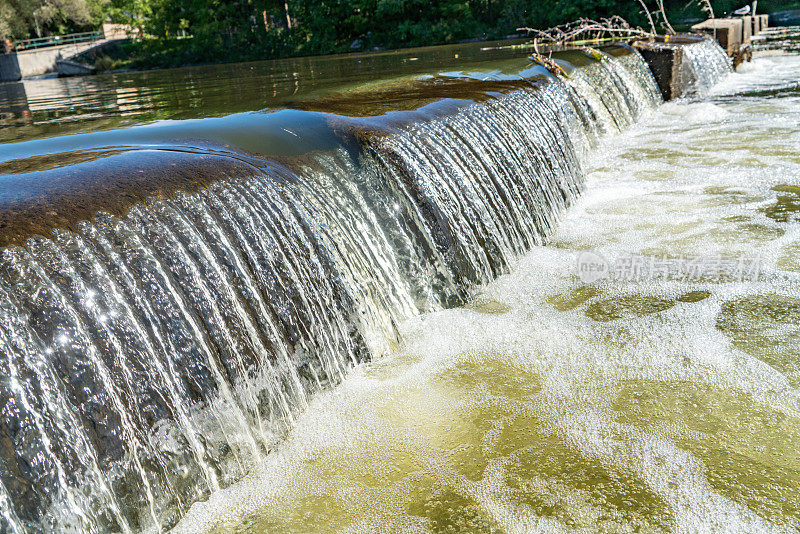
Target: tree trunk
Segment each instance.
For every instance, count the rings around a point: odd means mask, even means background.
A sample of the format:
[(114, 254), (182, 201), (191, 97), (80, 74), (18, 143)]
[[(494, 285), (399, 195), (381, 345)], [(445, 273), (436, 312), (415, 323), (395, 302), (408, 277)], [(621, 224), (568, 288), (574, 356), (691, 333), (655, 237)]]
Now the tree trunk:
[(292, 20), (290, 15), (289, 6), (288, 0), (284, 0), (284, 8), (286, 19), (287, 24), (287, 28), (290, 29), (293, 27)]

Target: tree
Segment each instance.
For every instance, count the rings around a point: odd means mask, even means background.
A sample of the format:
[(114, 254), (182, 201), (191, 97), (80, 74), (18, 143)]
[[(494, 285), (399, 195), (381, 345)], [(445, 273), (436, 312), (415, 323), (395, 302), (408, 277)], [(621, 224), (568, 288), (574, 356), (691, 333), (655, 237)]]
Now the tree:
[(67, 33), (79, 29), (100, 24), (103, 17), (103, 0), (4, 0), (0, 5), (0, 37), (15, 39), (23, 39), (34, 35), (38, 37), (46, 35)]
[(27, 22), (19, 8), (10, 2), (0, 3), (0, 39), (15, 39), (28, 36), (29, 30)]

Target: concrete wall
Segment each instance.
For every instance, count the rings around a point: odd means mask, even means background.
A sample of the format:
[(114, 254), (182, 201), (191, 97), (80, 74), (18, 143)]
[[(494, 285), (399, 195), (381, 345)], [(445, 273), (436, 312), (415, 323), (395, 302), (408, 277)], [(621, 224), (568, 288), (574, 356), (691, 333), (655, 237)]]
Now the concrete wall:
[(683, 60), (685, 47), (698, 44), (710, 38), (697, 34), (681, 34), (659, 37), (650, 40), (633, 42), (633, 46), (642, 56), (650, 68), (664, 99), (668, 100), (685, 96), (692, 92), (697, 81), (696, 76)]
[(17, 60), (17, 54), (13, 53), (9, 54), (0, 54), (0, 82), (16, 81), (20, 80), (22, 76), (19, 68), (19, 64)]
[(681, 76), (682, 72), (680, 68), (682, 57), (682, 48), (678, 46), (666, 46), (661, 43), (637, 42), (633, 44), (647, 63), (651, 70), (664, 100), (669, 100), (680, 97), (683, 91)]
[(718, 41), (723, 49), (732, 57), (737, 55), (743, 43), (742, 38), (744, 34), (743, 21), (741, 18), (729, 18), (725, 19), (709, 19), (692, 27), (693, 32), (703, 33), (713, 37)]
[(745, 16), (741, 17), (742, 23), (741, 44), (750, 44), (753, 33), (753, 16)]
[(87, 42), (46, 48), (38, 50), (21, 51), (17, 53), (19, 60), (20, 70), (23, 77), (28, 77), (54, 72), (56, 61), (60, 59), (66, 59), (70, 57), (83, 52), (97, 46), (97, 42)]
[(60, 59), (66, 59), (97, 46), (100, 41), (72, 44), (29, 50), (20, 51), (13, 53), (0, 55), (0, 81), (17, 81), (22, 78), (40, 75), (55, 72), (56, 62)]

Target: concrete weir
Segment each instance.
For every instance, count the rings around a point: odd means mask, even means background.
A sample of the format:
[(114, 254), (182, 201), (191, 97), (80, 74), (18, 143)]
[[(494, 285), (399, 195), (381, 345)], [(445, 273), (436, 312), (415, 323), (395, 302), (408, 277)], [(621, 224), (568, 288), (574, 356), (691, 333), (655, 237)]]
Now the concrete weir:
[[(137, 128), (75, 137), (72, 150), (49, 154), (45, 140), (21, 144), (14, 157), (0, 162), (0, 175), (4, 180), (5, 193), (0, 201), (0, 247), (23, 244), (34, 235), (49, 235), (56, 229), (75, 231), (80, 223), (91, 219), (99, 211), (122, 217), (134, 205), (156, 198), (173, 198), (177, 191), (192, 193), (236, 176), (249, 176), (250, 169), (279, 164), (295, 169), (307, 164), (304, 155), (332, 149), (340, 143), (352, 147), (398, 127), (400, 123), (421, 121), (430, 116), (454, 115), (467, 104), (492, 101), (503, 95), (531, 87), (552, 84), (552, 78), (542, 66), (525, 72), (525, 77), (512, 76), (508, 79), (471, 79), (436, 76), (405, 82), (387, 82), (294, 104), (292, 112), (247, 116), (248, 122), (243, 115), (207, 121), (208, 130), (184, 132), (188, 126), (163, 127), (149, 133), (145, 141)], [(553, 57), (565, 70), (596, 68), (600, 60), (581, 50), (553, 52)], [(633, 56), (629, 46), (613, 45), (602, 50), (614, 58)], [(224, 132), (244, 128), (245, 121), (254, 134), (247, 143)], [(301, 142), (290, 132), (298, 128), (302, 122), (307, 139), (318, 139), (315, 143)], [(208, 140), (198, 144), (198, 137)]]
[(155, 124), (7, 144), (0, 149), (0, 295), (0, 374), (19, 382), (0, 381), (0, 401), (8, 418), (0, 426), (0, 479), (0, 532), (152, 532), (170, 530), (192, 505), (246, 477), (263, 462), (318, 393), (341, 382), (351, 367), (386, 353), (397, 343), (397, 325), (419, 314), (464, 304), (474, 290), (509, 272), (517, 258), (546, 239), (583, 188), (582, 156), (602, 135), (628, 127), (661, 100), (645, 63), (626, 46), (556, 52), (550, 58), (571, 76), (554, 75), (529, 61), (527, 49), (479, 50), (484, 59), (467, 64), (455, 75), (440, 54), (434, 74), (415, 74), (400, 80), (389, 70), (382, 81), (348, 89), (341, 103), (315, 93), (304, 110), (282, 109)]
[(660, 36), (652, 40), (635, 42), (633, 46), (640, 52), (650, 67), (665, 100), (687, 96), (692, 92), (692, 88), (697, 75), (684, 67), (684, 52), (687, 46), (698, 46), (705, 40), (714, 39), (732, 60), (735, 67), (743, 61), (749, 61), (752, 55), (751, 38), (768, 27), (769, 21), (768, 15), (754, 15), (734, 18), (710, 19), (691, 27), (694, 33), (686, 34)]
[(729, 55), (737, 64), (749, 54), (751, 39), (769, 26), (769, 15), (755, 15), (735, 18), (710, 19), (691, 27), (694, 32), (707, 35), (716, 39)]
[(650, 41), (640, 41), (633, 44), (634, 48), (642, 55), (652, 71), (664, 99), (669, 100), (686, 96), (693, 81), (691, 76), (684, 67), (684, 50), (687, 45), (699, 44), (707, 38), (699, 35), (687, 34), (685, 35), (659, 37)]
[[(161, 120), (138, 126), (35, 139), (0, 146), (0, 377), (0, 404), (5, 417), (0, 423), (0, 532), (163, 532), (224, 491), (281, 455), (272, 453), (320, 393), (344, 381), (353, 367), (395, 350), (401, 342), (398, 326), (419, 315), (466, 304), (477, 289), (510, 272), (525, 252), (545, 243), (584, 188), (584, 156), (603, 136), (628, 128), (662, 102), (647, 63), (628, 45), (554, 51), (545, 57), (501, 42), (499, 46), (465, 45), (476, 57), (462, 63), (452, 47), (392, 53), (384, 71), (362, 71), (357, 86), (346, 83), (327, 93), (317, 88), (289, 106), (192, 120)], [(731, 68), (726, 54), (707, 37), (688, 36), (685, 45), (671, 37), (639, 49), (666, 47), (694, 77), (694, 87), (709, 87)], [(398, 78), (397, 66), (404, 55), (428, 66)], [(356, 65), (350, 56), (338, 56), (337, 76)], [(487, 316), (476, 309), (452, 312)], [(241, 76), (224, 85), (230, 91)]]
[(735, 18), (709, 19), (691, 28), (696, 33), (661, 36), (645, 41), (638, 41), (633, 44), (649, 65), (665, 100), (673, 99), (691, 95), (697, 82), (698, 73), (687, 67), (684, 57), (688, 47), (701, 47), (705, 41), (711, 42), (716, 41), (733, 62), (734, 67), (743, 61), (749, 61), (752, 55), (751, 38), (768, 27), (768, 15), (755, 15)]

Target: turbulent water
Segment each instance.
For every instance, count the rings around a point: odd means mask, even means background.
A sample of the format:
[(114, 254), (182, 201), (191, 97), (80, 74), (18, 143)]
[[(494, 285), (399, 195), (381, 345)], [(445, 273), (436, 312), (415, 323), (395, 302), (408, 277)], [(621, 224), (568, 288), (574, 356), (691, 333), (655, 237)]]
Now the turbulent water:
[(712, 40), (706, 39), (698, 43), (689, 45), (683, 47), (683, 54), (686, 60), (681, 63), (681, 76), (687, 80), (692, 80), (687, 85), (684, 91), (684, 96), (696, 97), (701, 96), (706, 96), (709, 90), (722, 80), (731, 70), (731, 59), (726, 55), (720, 54), (718, 44)]
[[(241, 482), (194, 506), (177, 532), (740, 532), (797, 532), (800, 528), (800, 351), (800, 293), (797, 285), (800, 268), (800, 97), (797, 78), (800, 55), (761, 57), (726, 77), (703, 98), (664, 104), (622, 134), (606, 139), (588, 155), (586, 190), (544, 246), (536, 247), (464, 307), (425, 314), (401, 324), (402, 347), (386, 358), (356, 367), (338, 387), (315, 398), (284, 443)], [(589, 250), (612, 261), (636, 258), (676, 265), (703, 260), (712, 270), (638, 273), (624, 267), (593, 283), (582, 282), (575, 263)], [(721, 262), (749, 265), (745, 276), (723, 276)]]
[[(333, 150), (319, 150), (288, 163), (237, 155), (246, 171), (198, 190), (133, 205), (123, 217), (101, 212), (90, 221), (3, 249), (0, 259), (0, 330), (2, 423), (0, 427), (2, 531), (155, 531), (174, 525), (196, 500), (223, 495), (224, 488), (285, 453), (269, 454), (314, 398), (356, 366), (356, 376), (371, 368), (358, 365), (394, 350), (401, 340), (398, 329), (409, 317), (465, 303), (475, 289), (506, 273), (524, 252), (542, 243), (583, 187), (582, 160), (603, 134), (626, 128), (660, 101), (652, 77), (638, 54), (588, 61), (565, 82), (539, 76), (527, 82), (517, 76), (514, 88), (490, 92), (474, 102), (449, 101), (408, 114), (358, 124), (359, 131)], [(350, 409), (372, 403), (365, 397)], [(486, 80), (509, 81), (497, 73)], [(353, 378), (336, 395), (349, 391)], [(319, 407), (306, 417), (320, 417)]]

